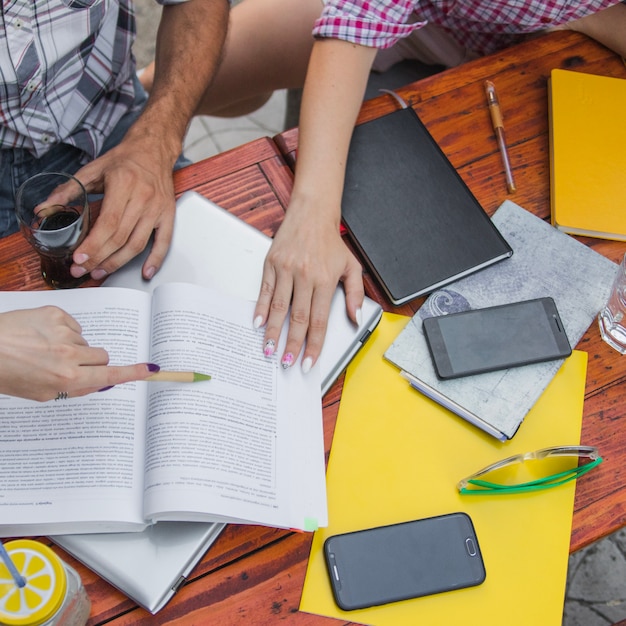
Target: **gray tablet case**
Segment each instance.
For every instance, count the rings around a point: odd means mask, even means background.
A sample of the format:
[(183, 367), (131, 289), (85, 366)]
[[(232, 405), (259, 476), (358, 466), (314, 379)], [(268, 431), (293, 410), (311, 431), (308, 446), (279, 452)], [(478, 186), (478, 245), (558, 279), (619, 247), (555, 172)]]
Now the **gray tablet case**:
[[(141, 278), (141, 267), (145, 253), (108, 278), (104, 285), (149, 290), (164, 282), (188, 282), (210, 286), (247, 299), (256, 299), (261, 281), (263, 261), (271, 243), (269, 237), (195, 192), (187, 192), (179, 198), (173, 239), (166, 259), (159, 273), (149, 283)], [(225, 524), (209, 523), (160, 522), (140, 533), (121, 533), (54, 536), (50, 538), (84, 564), (151, 613), (155, 613), (165, 605), (219, 535)], [(339, 286), (333, 298), (326, 339), (320, 359), (323, 396), (374, 330), (382, 315), (382, 307), (367, 297), (362, 308), (362, 323), (357, 327), (347, 317), (343, 292)]]
[(430, 292), (510, 256), (513, 252), (412, 108), (404, 108), (355, 127), (350, 146), (342, 204), (342, 218), (351, 238), (359, 249), (364, 260), (392, 302), (397, 305)]
[(423, 330), (423, 318), (547, 296), (555, 300), (567, 336), (572, 346), (576, 346), (595, 318), (609, 294), (616, 265), (610, 260), (511, 201), (507, 199), (494, 214), (493, 220), (515, 250), (511, 259), (468, 277), (432, 294), (412, 318), (383, 356), (401, 370), (413, 386), (424, 394), (501, 441), (512, 439), (528, 413), (559, 369), (562, 361), (551, 361), (444, 381), (437, 378)]

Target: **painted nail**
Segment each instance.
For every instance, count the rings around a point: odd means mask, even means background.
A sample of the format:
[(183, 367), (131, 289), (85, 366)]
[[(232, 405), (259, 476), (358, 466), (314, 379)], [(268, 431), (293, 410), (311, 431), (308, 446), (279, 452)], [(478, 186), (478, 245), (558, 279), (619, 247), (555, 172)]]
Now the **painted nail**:
[(254, 319), (253, 324), (253, 328), (256, 329), (257, 329), (261, 327), (263, 322), (263, 319), (261, 315), (259, 315)]
[(113, 385), (109, 385), (111, 386), (107, 386), (98, 390), (98, 392), (103, 392), (113, 388), (115, 386)]
[(152, 279), (154, 276), (156, 272), (156, 267), (153, 266), (147, 267), (144, 272), (144, 278), (148, 280)]
[(289, 352), (285, 354), (284, 355), (281, 361), (282, 368), (286, 370), (287, 369), (292, 365), (294, 361), (294, 357), (292, 353)]
[(84, 254), (85, 253), (82, 253), (74, 255), (73, 259), (74, 261), (77, 265), (81, 265), (88, 261), (89, 259), (88, 255)]
[(274, 340), (273, 339), (269, 339), (266, 343), (264, 347), (264, 355), (267, 357), (271, 357), (274, 353), (276, 348), (276, 344)]
[(356, 321), (358, 326), (361, 326), (363, 319), (362, 314), (362, 310), (359, 306), (356, 311)]
[(311, 357), (307, 356), (302, 362), (301, 368), (303, 373), (306, 374), (311, 370), (312, 364), (313, 362)]
[(149, 372), (154, 373), (159, 372), (160, 370), (160, 366), (156, 364), (151, 363), (147, 363), (146, 365)]

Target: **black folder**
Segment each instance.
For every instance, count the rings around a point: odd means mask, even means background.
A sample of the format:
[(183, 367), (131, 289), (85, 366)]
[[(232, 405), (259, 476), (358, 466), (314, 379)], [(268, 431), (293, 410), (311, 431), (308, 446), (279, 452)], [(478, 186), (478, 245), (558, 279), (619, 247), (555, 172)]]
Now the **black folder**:
[(512, 250), (421, 121), (413, 109), (404, 108), (355, 127), (350, 146), (342, 204), (342, 219), (350, 237), (360, 251), (366, 265), (375, 276), (393, 304), (401, 304), (511, 256)]

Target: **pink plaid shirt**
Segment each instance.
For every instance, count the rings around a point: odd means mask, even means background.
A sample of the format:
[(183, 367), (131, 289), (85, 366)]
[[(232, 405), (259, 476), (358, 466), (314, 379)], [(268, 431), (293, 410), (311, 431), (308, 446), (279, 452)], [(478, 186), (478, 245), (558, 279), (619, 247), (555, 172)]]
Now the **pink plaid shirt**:
[(326, 0), (322, 16), (317, 20), (313, 33), (317, 37), (337, 38), (370, 47), (387, 48), (429, 22), (442, 28), (464, 47), (480, 54), (487, 54), (517, 42), (526, 34), (543, 30), (575, 20), (617, 4), (617, 0), (546, 0), (542, 1), (518, 0)]

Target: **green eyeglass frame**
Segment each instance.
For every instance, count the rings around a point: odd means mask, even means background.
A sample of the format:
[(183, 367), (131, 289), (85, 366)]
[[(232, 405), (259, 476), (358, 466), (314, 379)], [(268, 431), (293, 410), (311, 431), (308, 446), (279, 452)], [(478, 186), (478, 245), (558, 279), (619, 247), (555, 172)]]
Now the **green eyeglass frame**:
[[(502, 495), (520, 493), (546, 489), (561, 485), (578, 478), (600, 464), (603, 460), (600, 456), (597, 448), (589, 446), (557, 446), (512, 456), (490, 465), (459, 481), (457, 488), (462, 495)], [(521, 463), (528, 460), (538, 460), (561, 456), (568, 456), (580, 459), (588, 459), (589, 462), (561, 472), (530, 481), (511, 485), (507, 485), (479, 479), (484, 475), (510, 465)]]

